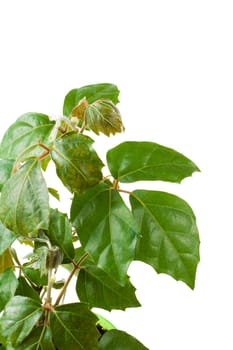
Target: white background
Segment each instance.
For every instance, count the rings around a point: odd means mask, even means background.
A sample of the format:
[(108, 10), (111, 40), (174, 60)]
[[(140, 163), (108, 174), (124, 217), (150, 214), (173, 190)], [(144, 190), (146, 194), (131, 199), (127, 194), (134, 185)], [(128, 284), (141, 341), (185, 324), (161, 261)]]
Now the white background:
[(168, 276), (157, 274), (148, 266), (134, 262), (129, 271), (137, 290), (137, 295), (142, 305), (141, 309), (129, 309), (125, 312), (118, 311), (104, 314), (118, 327), (134, 335), (151, 350), (177, 350), (218, 349), (231, 350), (233, 346), (232, 322), (233, 318), (233, 236), (232, 213), (233, 209), (232, 172), (232, 127), (230, 123), (232, 118), (233, 66), (233, 19), (232, 1), (176, 0), (113, 1), (109, 0), (59, 1), (8, 0), (0, 2), (0, 135), (20, 115), (31, 110), (52, 115), (61, 115), (64, 95), (71, 89), (92, 83), (107, 82), (117, 84), (121, 92), (119, 105), (126, 129), (125, 134), (111, 140), (103, 136), (97, 147), (104, 154), (105, 148), (124, 140), (150, 140), (173, 148), (183, 153), (194, 161), (202, 171), (183, 181), (181, 185), (153, 183), (152, 188), (165, 190), (177, 194), (188, 201), (196, 213), (201, 239), (201, 260), (197, 273), (196, 287), (194, 292), (181, 282), (177, 282)]

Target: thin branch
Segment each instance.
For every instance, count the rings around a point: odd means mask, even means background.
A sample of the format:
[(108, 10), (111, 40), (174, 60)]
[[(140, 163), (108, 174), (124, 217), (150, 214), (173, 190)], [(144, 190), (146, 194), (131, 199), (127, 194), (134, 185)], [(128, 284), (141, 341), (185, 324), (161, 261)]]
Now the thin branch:
[(59, 294), (55, 303), (53, 307), (55, 307), (59, 304), (65, 293), (68, 286), (77, 270), (81, 269), (81, 265), (85, 260), (88, 256), (88, 253), (85, 253), (78, 261), (77, 263), (73, 262), (73, 268), (64, 285)]

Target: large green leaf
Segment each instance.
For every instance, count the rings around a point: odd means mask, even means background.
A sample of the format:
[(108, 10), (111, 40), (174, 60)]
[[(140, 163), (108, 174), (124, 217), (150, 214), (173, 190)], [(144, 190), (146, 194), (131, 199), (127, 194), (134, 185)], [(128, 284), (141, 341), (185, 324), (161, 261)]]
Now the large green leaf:
[(90, 189), (81, 195), (75, 195), (71, 209), (71, 220), (79, 235), (80, 240), (84, 250), (92, 256), (96, 264), (112, 277), (122, 284), (126, 283), (126, 277), (128, 268), (135, 255), (135, 248), (137, 237), (137, 225), (130, 211), (123, 201), (121, 197), (117, 191), (111, 188), (108, 184), (102, 183)]
[(98, 340), (99, 334), (96, 328), (97, 317), (88, 309), (87, 305), (79, 303), (74, 303), (58, 306), (51, 314), (51, 324), (52, 334), (56, 347), (60, 350), (72, 349), (73, 350), (98, 350)]
[(136, 259), (140, 260), (151, 265), (158, 273), (165, 273), (170, 275), (177, 280), (181, 280), (194, 289), (196, 268), (199, 261), (199, 237), (194, 214), (191, 208), (185, 201), (178, 197), (168, 193), (157, 191), (136, 190), (131, 194), (130, 199), (134, 216), (140, 226), (141, 236), (138, 241), (137, 248)]
[(107, 310), (118, 309), (124, 310), (125, 308), (132, 307), (136, 307), (141, 306), (137, 299), (135, 295), (135, 289), (133, 285), (128, 280), (124, 286), (120, 285), (102, 270), (95, 266), (87, 266), (80, 271), (77, 281), (76, 287), (77, 293), (81, 302), (86, 302), (92, 307), (97, 307), (102, 308)]
[(47, 188), (39, 163), (35, 160), (32, 160), (25, 163), (3, 186), (0, 201), (0, 218), (5, 226), (17, 234), (24, 236), (35, 237), (40, 229), (48, 229), (49, 219), (49, 200)]
[(16, 237), (16, 236), (13, 232), (9, 230), (3, 225), (1, 221), (0, 222), (0, 255), (8, 248), (12, 245), (11, 244), (15, 241)]
[(113, 330), (115, 329), (108, 331), (101, 337), (99, 344), (99, 350), (150, 350), (147, 348), (135, 338), (125, 332), (118, 330)]
[(7, 180), (8, 180), (11, 175), (12, 170), (15, 162), (14, 160), (0, 160), (0, 192), (2, 188), (2, 187)]
[(18, 283), (17, 279), (15, 275), (11, 269), (7, 269), (1, 274), (0, 275), (0, 311), (2, 311), (5, 306), (10, 299), (14, 296)]
[(24, 277), (20, 276), (18, 279), (18, 286), (15, 292), (15, 295), (19, 295), (23, 296), (28, 297), (35, 300), (40, 303), (41, 301), (41, 300), (38, 293), (30, 286)]
[(88, 103), (92, 103), (97, 100), (100, 99), (107, 99), (111, 100), (115, 105), (119, 102), (118, 98), (119, 94), (119, 91), (116, 85), (111, 84), (107, 83), (99, 83), (101, 84), (86, 85), (88, 86), (80, 87), (81, 88), (71, 90), (65, 97), (63, 108), (63, 114), (67, 116), (70, 116), (72, 110), (85, 96), (88, 102)]
[(51, 209), (50, 212), (50, 220), (49, 229), (47, 233), (48, 236), (52, 244), (58, 246), (63, 252), (66, 257), (70, 260), (74, 259), (75, 250), (74, 252), (74, 247), (72, 241), (72, 228), (67, 216), (67, 215), (60, 212), (56, 209)]
[(85, 135), (72, 132), (67, 134), (63, 137), (56, 140), (52, 148), (51, 156), (56, 166), (57, 174), (67, 188), (72, 192), (79, 191), (83, 191), (99, 182), (102, 178), (101, 170), (103, 166), (102, 162), (93, 148), (92, 149), (93, 140)]
[(45, 326), (42, 326), (35, 328), (30, 334), (20, 345), (15, 348), (15, 350), (55, 350), (55, 347), (52, 340), (52, 337), (50, 328)]
[(186, 177), (190, 176), (193, 172), (199, 170), (197, 166), (190, 160), (180, 153), (174, 150), (157, 144), (152, 142), (136, 142), (131, 141), (122, 143), (107, 152), (107, 161), (110, 171), (114, 178), (122, 182), (148, 181), (157, 180), (175, 182), (179, 182)]
[(26, 338), (40, 318), (43, 312), (42, 308), (40, 304), (34, 300), (27, 297), (19, 296), (14, 296), (8, 303), (5, 308), (3, 315), (0, 319), (0, 334), (4, 337), (14, 346), (19, 344)]
[(51, 121), (48, 116), (43, 114), (37, 113), (26, 113), (17, 119), (15, 123), (11, 125), (5, 134), (2, 140), (0, 147), (0, 158), (5, 159), (14, 159), (18, 158), (20, 154), (24, 153), (26, 149), (30, 149), (26, 156), (37, 156), (42, 153), (41, 148), (31, 150), (31, 147), (39, 143), (47, 143), (50, 134), (54, 125), (54, 121)]

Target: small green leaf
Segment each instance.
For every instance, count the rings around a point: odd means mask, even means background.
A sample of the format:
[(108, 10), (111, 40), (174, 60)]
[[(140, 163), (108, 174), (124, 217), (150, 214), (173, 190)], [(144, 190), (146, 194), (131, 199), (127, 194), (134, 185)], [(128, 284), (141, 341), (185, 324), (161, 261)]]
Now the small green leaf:
[(95, 314), (98, 318), (97, 326), (98, 325), (100, 325), (103, 330), (107, 330), (116, 329), (116, 327), (108, 320), (101, 315), (100, 315), (96, 313)]
[(25, 152), (26, 148), (30, 150), (27, 154), (27, 157), (32, 156), (37, 156), (42, 153), (41, 148), (37, 148), (33, 150), (30, 148), (34, 145), (36, 145), (39, 143), (47, 143), (50, 134), (54, 125), (54, 121), (49, 120), (49, 117), (46, 115), (38, 113), (26, 113), (17, 119), (15, 123), (11, 125), (5, 134), (0, 145), (0, 158), (5, 159), (14, 159), (18, 158), (20, 154)]
[(95, 266), (87, 266), (79, 272), (76, 287), (77, 293), (81, 302), (84, 302), (89, 304), (91, 308), (94, 307), (102, 308), (108, 310), (117, 309), (124, 310), (129, 307), (136, 307), (141, 306), (137, 299), (135, 295), (135, 289), (128, 279), (124, 286), (120, 285), (102, 270)]
[(72, 241), (72, 228), (67, 216), (67, 215), (60, 212), (56, 209), (51, 209), (50, 212), (50, 220), (49, 229), (47, 233), (48, 236), (52, 244), (58, 246), (63, 252), (66, 257), (70, 260), (74, 259), (75, 250), (74, 252), (74, 247)]
[(50, 328), (45, 326), (42, 326), (35, 328), (30, 334), (20, 345), (15, 348), (15, 350), (55, 350), (55, 347), (52, 340), (52, 337)]
[(60, 201), (60, 196), (59, 192), (55, 189), (50, 187), (48, 187), (48, 190), (49, 194), (50, 194), (59, 201)]
[(112, 329), (114, 330), (107, 331), (101, 338), (99, 344), (99, 350), (150, 350), (147, 348), (135, 338), (125, 332)]
[(110, 171), (114, 178), (119, 180), (121, 182), (152, 181), (159, 180), (173, 182), (179, 182), (186, 177), (191, 176), (194, 171), (199, 171), (198, 167), (190, 160), (181, 154), (174, 150), (157, 144), (152, 142), (136, 142), (131, 141), (122, 143), (107, 152), (107, 161)]
[(85, 135), (72, 132), (56, 140), (51, 151), (51, 156), (56, 166), (57, 174), (65, 186), (72, 192), (78, 191), (83, 191), (96, 184), (102, 179), (102, 175), (101, 171), (103, 164), (95, 151), (92, 147), (93, 140)]
[(43, 311), (41, 305), (33, 299), (27, 297), (19, 296), (14, 296), (8, 303), (5, 308), (3, 315), (0, 319), (0, 334), (8, 340), (14, 346), (20, 344), (29, 334), (42, 315)]
[(15, 275), (11, 269), (7, 269), (1, 274), (0, 275), (0, 311), (2, 311), (9, 300), (14, 296), (18, 283), (17, 279)]
[(123, 201), (118, 192), (105, 183), (101, 183), (80, 195), (75, 194), (71, 209), (71, 220), (79, 235), (80, 241), (85, 251), (91, 255), (98, 267), (102, 268), (109, 275), (123, 285), (126, 281), (127, 272), (129, 265), (134, 258), (135, 252), (135, 248), (137, 237), (137, 225), (130, 211)]
[[(81, 105), (79, 105), (72, 110), (72, 116), (76, 116), (79, 119), (85, 121), (86, 126), (93, 131), (98, 135), (101, 132), (107, 136), (111, 134), (121, 133), (124, 129), (120, 113), (116, 106), (109, 100), (98, 100), (91, 104), (89, 104), (81, 101)], [(83, 104), (86, 106), (84, 108)]]
[(15, 295), (19, 295), (31, 298), (40, 303), (41, 301), (41, 300), (38, 293), (30, 286), (24, 277), (20, 276), (18, 279), (18, 286), (16, 290)]
[(79, 303), (74, 303), (58, 306), (51, 314), (51, 321), (50, 325), (52, 330), (52, 334), (56, 347), (60, 350), (72, 349), (73, 350), (98, 350), (98, 342), (99, 334), (96, 328), (97, 317), (88, 309), (87, 305)]
[(24, 273), (30, 281), (34, 284), (39, 287), (46, 286), (48, 282), (48, 279), (47, 274), (41, 276), (41, 273), (39, 268), (34, 268), (26, 266), (23, 266), (23, 271)]
[(185, 201), (178, 197), (168, 193), (157, 191), (137, 190), (131, 193), (130, 200), (134, 216), (138, 223), (141, 231), (141, 236), (138, 241), (137, 248), (136, 259), (149, 264), (159, 273), (165, 273), (170, 275), (177, 280), (185, 282), (189, 287), (194, 288), (196, 270), (199, 259), (199, 237), (194, 214), (191, 208)]
[(49, 201), (47, 187), (43, 177), (41, 168), (36, 160), (32, 160), (25, 163), (3, 186), (0, 201), (0, 218), (6, 227), (19, 235), (29, 237), (35, 237), (40, 229), (48, 229), (49, 219)]
[(4, 252), (0, 257), (0, 273), (4, 272), (5, 270), (14, 266), (14, 263), (11, 256), (9, 248), (8, 249), (4, 251)]
[(11, 231), (6, 228), (2, 223), (0, 220), (0, 255), (2, 255), (6, 249), (10, 247), (15, 240), (16, 239), (16, 235)]
[(10, 178), (11, 174), (15, 161), (13, 160), (0, 160), (0, 192), (5, 182)]
[(107, 99), (111, 100), (115, 105), (119, 102), (118, 98), (119, 94), (119, 91), (116, 85), (105, 83), (100, 83), (102, 84), (97, 84), (89, 85), (75, 89), (71, 90), (66, 96), (64, 102), (63, 110), (63, 114), (66, 116), (70, 116), (72, 110), (84, 97), (87, 99), (88, 103), (92, 103), (97, 100), (100, 99)]

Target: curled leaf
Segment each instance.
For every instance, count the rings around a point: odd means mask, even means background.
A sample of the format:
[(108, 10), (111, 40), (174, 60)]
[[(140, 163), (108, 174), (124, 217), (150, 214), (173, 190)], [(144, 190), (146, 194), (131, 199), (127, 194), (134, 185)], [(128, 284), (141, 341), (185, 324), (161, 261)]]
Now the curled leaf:
[(86, 126), (96, 133), (97, 135), (101, 132), (107, 136), (111, 134), (115, 134), (124, 131), (124, 128), (119, 110), (117, 108), (111, 100), (104, 99), (100, 99), (96, 101), (89, 105), (85, 97), (79, 103), (72, 111), (72, 117), (76, 117), (81, 120), (85, 122)]

